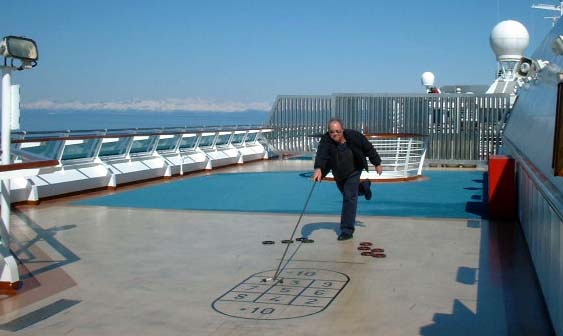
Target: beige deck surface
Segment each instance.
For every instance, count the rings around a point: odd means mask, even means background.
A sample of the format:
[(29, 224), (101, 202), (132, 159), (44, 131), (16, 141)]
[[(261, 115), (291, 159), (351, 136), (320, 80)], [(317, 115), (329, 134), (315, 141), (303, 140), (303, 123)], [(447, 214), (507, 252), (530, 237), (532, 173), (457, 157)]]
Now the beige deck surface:
[[(292, 214), (257, 214), (77, 206), (62, 201), (16, 210), (13, 215), (14, 251), (22, 262), (25, 285), (18, 295), (0, 299), (0, 334), (13, 335), (262, 335), (519, 335), (550, 335), (551, 330), (521, 234), (514, 224), (472, 220), (402, 218), (360, 216), (354, 240), (337, 243), (335, 229), (339, 218), (333, 216), (305, 215), (301, 224), (311, 227), (313, 244), (292, 244), (288, 254), (290, 260), (283, 274), (284, 284), (260, 283), (277, 266), (285, 246), (279, 242), (289, 236), (299, 216)], [(311, 162), (271, 161), (220, 170), (236, 171), (300, 170), (310, 168)], [(387, 257), (379, 259), (360, 255), (357, 248), (360, 241), (368, 241), (385, 250)], [(275, 245), (262, 245), (262, 240), (275, 240)]]

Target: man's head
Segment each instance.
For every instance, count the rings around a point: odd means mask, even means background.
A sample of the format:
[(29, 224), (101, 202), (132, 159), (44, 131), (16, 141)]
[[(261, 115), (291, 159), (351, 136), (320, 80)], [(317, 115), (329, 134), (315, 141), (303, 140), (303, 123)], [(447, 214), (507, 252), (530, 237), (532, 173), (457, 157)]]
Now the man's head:
[(342, 143), (345, 141), (343, 133), (344, 130), (343, 121), (337, 118), (331, 118), (328, 124), (328, 131), (331, 138), (333, 140), (338, 143)]

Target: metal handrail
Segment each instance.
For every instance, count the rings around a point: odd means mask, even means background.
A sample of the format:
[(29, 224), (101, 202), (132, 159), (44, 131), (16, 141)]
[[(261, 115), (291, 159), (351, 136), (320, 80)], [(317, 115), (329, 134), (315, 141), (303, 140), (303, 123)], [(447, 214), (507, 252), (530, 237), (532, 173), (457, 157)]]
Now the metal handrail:
[[(181, 129), (177, 128), (172, 128), (167, 131), (163, 129), (145, 129), (148, 130), (155, 130), (152, 132), (146, 131), (140, 132), (136, 132), (140, 129), (114, 129), (104, 130), (104, 134), (71, 135), (73, 133), (66, 133), (67, 135), (58, 137), (18, 138), (12, 139), (12, 143), (19, 143), (42, 142), (52, 141), (75, 140), (81, 140), (105, 138), (127, 137), (140, 136), (167, 135), (172, 135), (190, 133), (195, 133), (197, 134), (209, 132), (226, 131), (236, 131), (265, 130), (272, 129), (271, 127), (259, 126), (254, 127), (246, 126), (245, 127), (213, 128), (185, 128)], [(47, 132), (27, 132), (23, 135), (28, 136), (56, 133), (54, 134), (61, 134), (61, 131), (51, 131)], [(106, 133), (113, 131), (129, 131), (135, 133)], [(88, 132), (90, 131), (73, 131), (75, 133)], [(16, 133), (20, 135), (24, 133)]]
[(21, 157), (25, 161), (21, 162), (15, 162), (8, 164), (0, 164), (0, 172), (15, 171), (25, 169), (40, 168), (51, 167), (59, 165), (61, 161), (51, 159), (38, 155), (15, 149), (12, 149), (12, 155)]

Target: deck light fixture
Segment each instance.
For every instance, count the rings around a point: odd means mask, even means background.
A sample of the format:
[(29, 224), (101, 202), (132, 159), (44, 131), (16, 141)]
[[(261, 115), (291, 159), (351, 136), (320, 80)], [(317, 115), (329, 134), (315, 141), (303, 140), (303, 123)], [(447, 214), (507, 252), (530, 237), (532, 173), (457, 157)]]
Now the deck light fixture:
[(11, 65), (14, 68), (13, 61), (15, 59), (22, 61), (19, 67), (15, 66), (16, 70), (21, 70), (33, 68), (37, 65), (38, 55), (38, 50), (36, 42), (29, 38), (13, 36), (5, 36), (0, 44), (0, 53), (4, 58), (4, 66), (7, 66), (7, 58), (12, 58)]

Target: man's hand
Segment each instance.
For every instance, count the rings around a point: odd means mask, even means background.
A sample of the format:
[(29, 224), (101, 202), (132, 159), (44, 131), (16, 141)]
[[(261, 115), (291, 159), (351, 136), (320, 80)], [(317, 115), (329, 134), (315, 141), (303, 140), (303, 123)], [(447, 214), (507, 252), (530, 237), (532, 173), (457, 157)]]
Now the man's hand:
[(321, 182), (322, 178), (322, 172), (320, 168), (316, 168), (314, 173), (313, 180), (316, 182)]
[(375, 167), (375, 169), (379, 176), (380, 175), (381, 175), (383, 171), (383, 167), (380, 165), (379, 165)]

